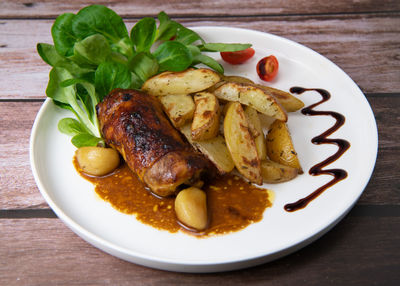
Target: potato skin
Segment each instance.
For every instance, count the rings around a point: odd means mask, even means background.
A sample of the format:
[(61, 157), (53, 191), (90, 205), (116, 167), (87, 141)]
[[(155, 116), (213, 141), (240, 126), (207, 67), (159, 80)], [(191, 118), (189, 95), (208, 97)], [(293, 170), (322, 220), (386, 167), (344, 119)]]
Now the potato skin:
[(227, 146), (237, 169), (245, 178), (254, 183), (261, 185), (262, 181), (260, 161), (254, 140), (250, 133), (247, 120), (241, 104), (238, 102), (230, 102), (224, 120), (224, 133)]
[(206, 193), (200, 189), (195, 187), (191, 187), (180, 191), (176, 197), (175, 202), (175, 210), (178, 220), (186, 226), (195, 229), (199, 231), (206, 229), (208, 224), (207, 207)]
[(274, 97), (266, 93), (261, 89), (252, 85), (248, 84), (241, 84), (233, 82), (227, 82), (216, 89), (214, 93), (217, 97), (223, 100), (231, 101), (235, 101), (239, 102), (244, 105), (250, 106), (257, 110), (257, 111), (266, 115), (287, 122), (287, 113)]
[(267, 159), (268, 160), (265, 160), (261, 161), (261, 171), (264, 183), (280, 183), (292, 180), (293, 179), (298, 175), (298, 170), (294, 168), (277, 163)]
[(252, 133), (252, 134), (254, 138), (257, 150), (260, 160), (264, 160), (267, 156), (265, 135), (264, 135), (259, 116), (257, 112), (254, 108), (248, 106), (244, 109), (249, 125), (251, 126), (255, 129)]
[(209, 139), (213, 138), (218, 135), (219, 127), (219, 103), (217, 98), (211, 93), (206, 92), (196, 93), (194, 97), (195, 109), (191, 129), (192, 139), (196, 141), (200, 141)]
[(207, 140), (200, 141), (196, 141), (192, 140), (191, 131), (191, 124), (186, 124), (179, 129), (193, 147), (200, 152), (214, 164), (220, 174), (225, 174), (231, 172), (235, 166), (230, 153), (226, 145), (225, 140), (220, 134), (215, 137)]
[(119, 166), (120, 160), (119, 153), (114, 149), (110, 148), (94, 147), (88, 146), (77, 149), (75, 155), (80, 168), (86, 173), (90, 175), (98, 176), (102, 176), (110, 173)]
[(255, 83), (251, 80), (245, 77), (232, 75), (230, 76), (224, 76), (223, 75), (222, 80), (226, 82), (231, 82), (243, 84), (253, 84)]
[(219, 74), (209, 69), (203, 68), (196, 69), (190, 68), (186, 70), (181, 72), (165, 72), (148, 79), (143, 85), (141, 89), (156, 97), (174, 94), (189, 94), (197, 92), (202, 91), (214, 85), (221, 80)]
[(266, 137), (267, 149), (267, 154), (270, 159), (275, 162), (297, 169), (299, 174), (303, 173), (302, 169), (295, 150), (288, 128), (286, 123), (279, 120), (275, 120), (270, 127), (270, 129)]
[(168, 116), (170, 120), (175, 127), (179, 127), (183, 126), (186, 122), (192, 120), (195, 108), (195, 105), (191, 96), (189, 95), (177, 95), (167, 95), (160, 98), (160, 100), (164, 110)]
[(265, 86), (256, 84), (253, 85), (261, 89), (266, 93), (269, 94), (275, 98), (287, 112), (294, 112), (304, 107), (304, 103), (301, 100), (289, 93), (281, 90), (270, 87)]

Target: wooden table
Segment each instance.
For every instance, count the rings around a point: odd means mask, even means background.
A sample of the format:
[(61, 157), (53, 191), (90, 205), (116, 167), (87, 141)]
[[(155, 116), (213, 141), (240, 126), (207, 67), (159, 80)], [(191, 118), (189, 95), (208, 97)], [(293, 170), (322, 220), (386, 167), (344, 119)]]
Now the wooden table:
[(175, 19), (189, 26), (206, 25), (241, 27), (272, 33), (306, 45), (339, 65), (361, 87), (375, 114), (379, 131), (379, 151), (374, 173), (364, 193), (352, 211), (333, 230), (311, 245), (282, 259), (253, 268), (218, 274), (182, 274), (150, 269), (117, 259), (91, 246), (72, 232), (55, 216), (40, 194), (33, 178), (29, 163), (29, 136), (34, 119), (44, 100), (49, 68), (36, 53), (36, 42), (51, 42), (50, 28), (56, 16), (65, 12), (76, 12), (85, 5), (96, 1), (40, 1), (2, 0), (0, 4), (0, 249), (0, 285), (159, 285), (194, 284), (249, 285), (399, 285), (400, 279), (400, 135), (400, 0), (327, 1), (303, 0), (244, 1), (240, 0), (169, 1), (161, 0), (101, 1), (124, 17), (130, 26), (143, 16), (153, 16), (163, 9)]

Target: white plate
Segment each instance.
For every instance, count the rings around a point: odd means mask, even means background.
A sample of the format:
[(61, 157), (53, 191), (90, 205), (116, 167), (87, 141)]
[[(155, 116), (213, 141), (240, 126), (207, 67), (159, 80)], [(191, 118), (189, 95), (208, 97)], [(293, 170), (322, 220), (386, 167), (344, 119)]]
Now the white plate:
[[(305, 173), (294, 180), (286, 183), (266, 186), (274, 190), (276, 197), (273, 207), (266, 210), (262, 221), (251, 225), (245, 229), (228, 235), (199, 239), (183, 233), (171, 233), (155, 229), (136, 221), (134, 217), (117, 212), (108, 204), (97, 198), (92, 184), (80, 177), (72, 165), (72, 159), (75, 149), (70, 142), (70, 138), (57, 131), (58, 120), (71, 114), (56, 107), (47, 99), (38, 113), (32, 130), (30, 146), (31, 165), (36, 182), (44, 198), (60, 219), (86, 241), (108, 253), (131, 262), (159, 269), (186, 272), (213, 272), (237, 269), (267, 262), (292, 252), (310, 243), (326, 232), (345, 216), (358, 199), (368, 182), (374, 167), (377, 151), (377, 130), (374, 116), (366, 99), (355, 83), (337, 66), (321, 55), (299, 44), (283, 38), (260, 32), (242, 29), (219, 27), (197, 27), (196, 31), (208, 42), (251, 42), (256, 51), (255, 56), (243, 65), (233, 66), (223, 63), (227, 74), (243, 75), (261, 83), (257, 76), (255, 67), (258, 60), (265, 56), (272, 54), (276, 56), (280, 65), (279, 73), (272, 86), (285, 90), (295, 86), (326, 89), (332, 94), (331, 99), (316, 109), (341, 112), (346, 118), (346, 123), (330, 138), (343, 138), (351, 143), (350, 149), (330, 166), (347, 170), (348, 177), (327, 190), (304, 209), (291, 213), (284, 211), (283, 206), (307, 195), (330, 180), (331, 176), (312, 177), (307, 173), (310, 167), (336, 152), (337, 147), (329, 145), (316, 146), (311, 143), (311, 138), (321, 133), (332, 125), (334, 120), (328, 116), (312, 117), (303, 115), (299, 112), (290, 114), (288, 124)], [(314, 91), (298, 96), (308, 105), (320, 100), (320, 96)]]

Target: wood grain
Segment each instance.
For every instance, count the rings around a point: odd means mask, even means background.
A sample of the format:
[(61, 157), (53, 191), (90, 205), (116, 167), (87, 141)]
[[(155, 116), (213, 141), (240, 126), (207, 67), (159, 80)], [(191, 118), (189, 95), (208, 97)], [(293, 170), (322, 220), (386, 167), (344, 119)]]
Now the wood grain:
[[(15, 102), (0, 102), (1, 123), (0, 128), (0, 166), (2, 170), (0, 178), (0, 209), (15, 209), (48, 208), (37, 188), (30, 169), (29, 160), (29, 139), (31, 126), (42, 102), (19, 101)], [(398, 123), (400, 116), (399, 108), (391, 108), (395, 106), (400, 106), (400, 94), (384, 96), (377, 95), (368, 97), (369, 101), (373, 108), (378, 126), (380, 142), (377, 162), (374, 173), (369, 184), (360, 199), (360, 204), (400, 204), (400, 194), (399, 190), (400, 176), (400, 166), (398, 162), (400, 158), (400, 150), (398, 140), (400, 129)]]
[[(336, 1), (302, 0), (241, 1), (211, 0), (155, 0), (151, 1), (133, 0), (112, 1), (80, 0), (61, 1), (55, 0), (1, 0), (0, 5), (0, 235), (0, 285), (219, 285), (398, 285), (400, 280), (400, 192), (400, 128), (398, 123), (400, 119), (400, 0), (340, 0)], [(162, 9), (186, 26), (227, 26), (253, 29), (278, 35), (306, 45), (339, 65), (364, 91), (374, 111), (379, 130), (379, 145), (377, 163), (372, 177), (358, 203), (336, 227), (313, 244), (291, 255), (273, 262), (244, 270), (213, 274), (185, 274), (154, 270), (120, 260), (93, 247), (74, 234), (51, 211), (37, 189), (29, 166), (29, 137), (33, 121), (43, 101), (50, 68), (42, 62), (36, 52), (36, 43), (41, 42), (51, 43), (50, 29), (55, 17), (64, 12), (77, 12), (80, 8), (93, 3), (107, 5), (125, 18), (129, 30), (142, 16), (154, 16)]]
[(400, 94), (396, 94), (389, 96), (369, 96), (367, 98), (373, 110), (377, 124), (378, 130), (378, 151), (377, 160), (374, 173), (365, 191), (361, 197), (359, 202), (360, 204), (373, 202), (379, 204), (386, 202), (391, 202), (400, 203), (400, 165), (398, 162), (400, 159), (400, 148), (399, 141), (400, 127), (398, 123), (400, 120)]
[(399, 280), (400, 253), (398, 252), (400, 237), (400, 232), (387, 233), (400, 226), (400, 217), (384, 217), (354, 216), (350, 214), (330, 232), (309, 246), (293, 254), (274, 262), (243, 270), (214, 274), (188, 274), (159, 271), (126, 262), (113, 257), (91, 246), (78, 237), (57, 219), (0, 219), (0, 256), (8, 259), (0, 259), (0, 285), (90, 285), (135, 285), (135, 281), (140, 281), (140, 285), (225, 285), (229, 281), (234, 281), (235, 285), (300, 285), (319, 285), (323, 284), (344, 285), (389, 285), (390, 281)]
[(394, 11), (400, 11), (400, 5), (398, 1), (394, 0), (381, 0), (377, 6), (375, 0), (353, 1), (340, 0), (332, 2), (315, 0), (305, 1), (292, 0), (254, 1), (250, 3), (246, 1), (235, 0), (227, 2), (223, 0), (205, 0), (201, 1), (189, 0), (172, 0), (168, 1), (160, 0), (147, 1), (137, 0), (109, 1), (83, 0), (64, 1), (50, 0), (40, 1), (30, 0), (4, 0), (0, 2), (0, 18), (34, 18), (55, 17), (62, 13), (68, 12), (77, 13), (78, 10), (90, 4), (102, 4), (107, 6), (123, 16), (135, 17), (152, 16), (162, 10), (174, 16), (179, 16), (183, 17), (187, 15), (208, 16), (245, 15), (276, 15), (287, 14), (356, 13)]
[(38, 190), (31, 171), (29, 157), (29, 143), (30, 133), (34, 120), (42, 102), (0, 102), (0, 116), (1, 120), (0, 131), (0, 166), (1, 170), (0, 179), (0, 209), (46, 208), (48, 207)]
[[(282, 36), (305, 45), (327, 57), (342, 68), (360, 87), (365, 92), (400, 92), (400, 36), (399, 14), (336, 16), (319, 16), (305, 17), (301, 16), (268, 18), (264, 17), (243, 18), (239, 23), (236, 18), (190, 19), (185, 19), (181, 22), (189, 26), (228, 26), (253, 29)], [(50, 68), (41, 60), (36, 51), (36, 46), (38, 42), (52, 43), (50, 31), (53, 20), (39, 20), (35, 21), (19, 20), (0, 20), (0, 87), (0, 98), (43, 98)], [(134, 21), (128, 20), (127, 24), (128, 28), (132, 27)]]

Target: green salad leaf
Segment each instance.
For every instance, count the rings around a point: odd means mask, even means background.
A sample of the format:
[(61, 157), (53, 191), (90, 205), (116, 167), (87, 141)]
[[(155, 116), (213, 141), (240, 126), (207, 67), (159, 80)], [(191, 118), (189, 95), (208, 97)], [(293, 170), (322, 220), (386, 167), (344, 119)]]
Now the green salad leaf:
[(75, 19), (76, 15), (71, 13), (66, 13), (57, 17), (55, 22), (52, 27), (51, 32), (53, 39), (55, 47), (58, 53), (63, 56), (71, 56), (73, 53), (74, 45), (78, 38), (72, 31), (72, 27), (73, 19)]
[(132, 59), (129, 63), (128, 67), (134, 74), (138, 76), (140, 82), (138, 86), (133, 86), (136, 88), (140, 88), (145, 81), (152, 76), (156, 74), (159, 70), (159, 64), (156, 58), (155, 59), (153, 55), (146, 53), (143, 52), (139, 53), (134, 57)]
[(71, 141), (76, 147), (102, 145), (106, 145), (100, 131), (96, 110), (96, 105), (115, 88), (127, 88), (140, 89), (144, 82), (149, 78), (164, 71), (171, 71), (178, 72), (200, 64), (205, 65), (220, 73), (224, 72), (222, 65), (217, 61), (205, 53), (243, 50), (251, 46), (250, 44), (238, 44), (208, 43), (196, 32), (173, 20), (163, 11), (157, 15), (158, 25), (155, 18), (149, 17), (143, 18), (135, 24), (129, 33), (122, 18), (112, 10), (102, 5), (90, 5), (80, 10), (77, 14), (65, 13), (58, 16), (51, 28), (53, 44), (37, 43), (37, 51), (43, 61), (53, 67), (50, 73), (46, 94), (57, 106), (71, 111), (77, 118), (64, 118), (59, 121), (58, 128), (61, 132), (72, 137)]
[(131, 73), (126, 65), (120, 63), (112, 62), (102, 62), (98, 67), (95, 74), (95, 84), (96, 90), (99, 96), (100, 101), (109, 93), (116, 88), (122, 88), (126, 89), (131, 87), (132, 79)]
[(132, 28), (130, 37), (135, 48), (137, 52), (149, 52), (152, 45), (153, 45), (156, 35), (157, 30), (156, 23), (155, 19), (146, 17), (142, 19)]
[(75, 43), (74, 48), (74, 60), (78, 63), (83, 66), (87, 65), (96, 67), (103, 62), (107, 60), (107, 59), (111, 53), (111, 48), (107, 40), (103, 35), (99, 34), (94, 34), (80, 41)]
[(166, 70), (177, 72), (182, 71), (186, 69), (191, 65), (193, 57), (189, 49), (183, 44), (179, 42), (175, 41), (167, 41), (162, 44), (155, 50), (154, 55), (158, 61), (159, 65), (160, 71), (168, 71)]

